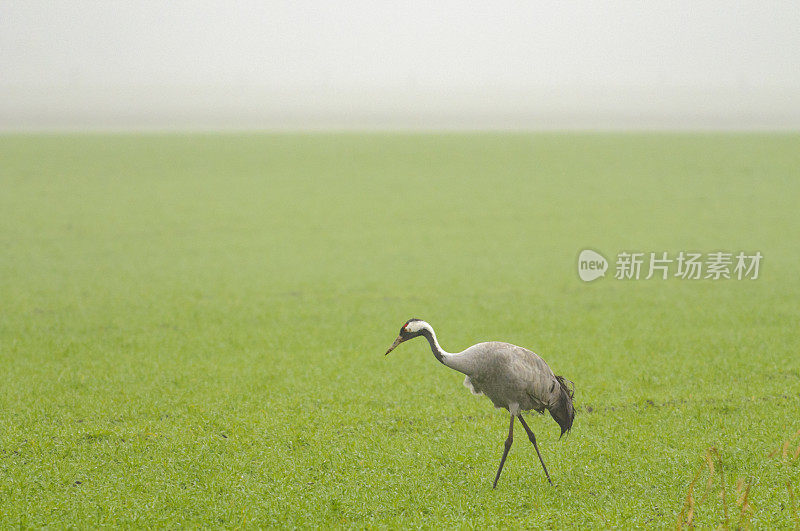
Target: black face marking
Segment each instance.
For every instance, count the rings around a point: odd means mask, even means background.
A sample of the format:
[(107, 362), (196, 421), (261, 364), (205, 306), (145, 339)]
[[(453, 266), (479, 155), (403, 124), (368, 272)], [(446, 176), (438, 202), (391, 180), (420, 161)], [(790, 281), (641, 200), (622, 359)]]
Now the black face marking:
[(424, 321), (422, 319), (412, 318), (405, 322), (400, 331), (399, 336), (403, 341), (406, 341), (421, 336), (425, 337), (428, 341), (430, 345), (434, 355), (438, 361), (444, 363), (442, 354), (437, 349), (431, 330), (427, 328), (423, 328), (415, 332), (406, 331), (406, 327), (411, 323)]
[(413, 333), (406, 330), (408, 325), (413, 322), (418, 322), (422, 321), (421, 319), (413, 318), (405, 322), (400, 331), (399, 334), (402, 337), (408, 339), (412, 337), (416, 337), (421, 334), (421, 332)]

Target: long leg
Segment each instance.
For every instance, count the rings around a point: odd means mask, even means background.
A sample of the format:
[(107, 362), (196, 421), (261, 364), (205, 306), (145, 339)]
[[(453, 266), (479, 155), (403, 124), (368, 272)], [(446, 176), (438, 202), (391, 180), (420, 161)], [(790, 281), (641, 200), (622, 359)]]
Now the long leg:
[(497, 473), (494, 482), (493, 489), (495, 489), (508, 454), (513, 442), (514, 415), (511, 415), (510, 420), (509, 433), (507, 438), (504, 444), (504, 450)]
[(528, 435), (529, 439), (533, 444), (536, 450), (538, 456), (547, 478), (548, 482), (552, 485), (551, 479), (544, 463), (536, 441), (535, 436), (531, 429), (528, 426), (521, 414), (518, 417)]

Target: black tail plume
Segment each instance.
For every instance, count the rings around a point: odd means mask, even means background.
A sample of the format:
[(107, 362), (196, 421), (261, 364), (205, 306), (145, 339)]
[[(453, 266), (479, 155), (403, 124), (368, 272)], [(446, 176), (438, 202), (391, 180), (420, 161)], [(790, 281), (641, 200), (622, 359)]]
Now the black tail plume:
[(572, 399), (574, 395), (574, 383), (562, 377), (555, 375), (560, 387), (560, 392), (556, 400), (548, 409), (551, 415), (561, 428), (561, 437), (571, 429), (575, 413), (573, 406)]

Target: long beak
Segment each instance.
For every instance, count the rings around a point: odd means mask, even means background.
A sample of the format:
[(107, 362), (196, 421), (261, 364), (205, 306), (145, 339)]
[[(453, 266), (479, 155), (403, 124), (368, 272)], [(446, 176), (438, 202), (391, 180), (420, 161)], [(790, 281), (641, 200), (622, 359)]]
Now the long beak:
[(387, 355), (400, 344), (405, 340), (402, 337), (398, 336), (395, 340), (394, 342), (386, 352), (385, 355)]

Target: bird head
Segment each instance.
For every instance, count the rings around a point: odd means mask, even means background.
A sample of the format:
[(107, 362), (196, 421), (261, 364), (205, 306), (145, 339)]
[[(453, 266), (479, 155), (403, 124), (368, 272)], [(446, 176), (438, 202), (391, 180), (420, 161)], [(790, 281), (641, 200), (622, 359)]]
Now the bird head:
[(431, 327), (426, 322), (420, 319), (410, 319), (404, 323), (404, 324), (401, 328), (398, 336), (386, 352), (387, 355), (400, 344), (410, 339), (423, 335), (424, 331)]

